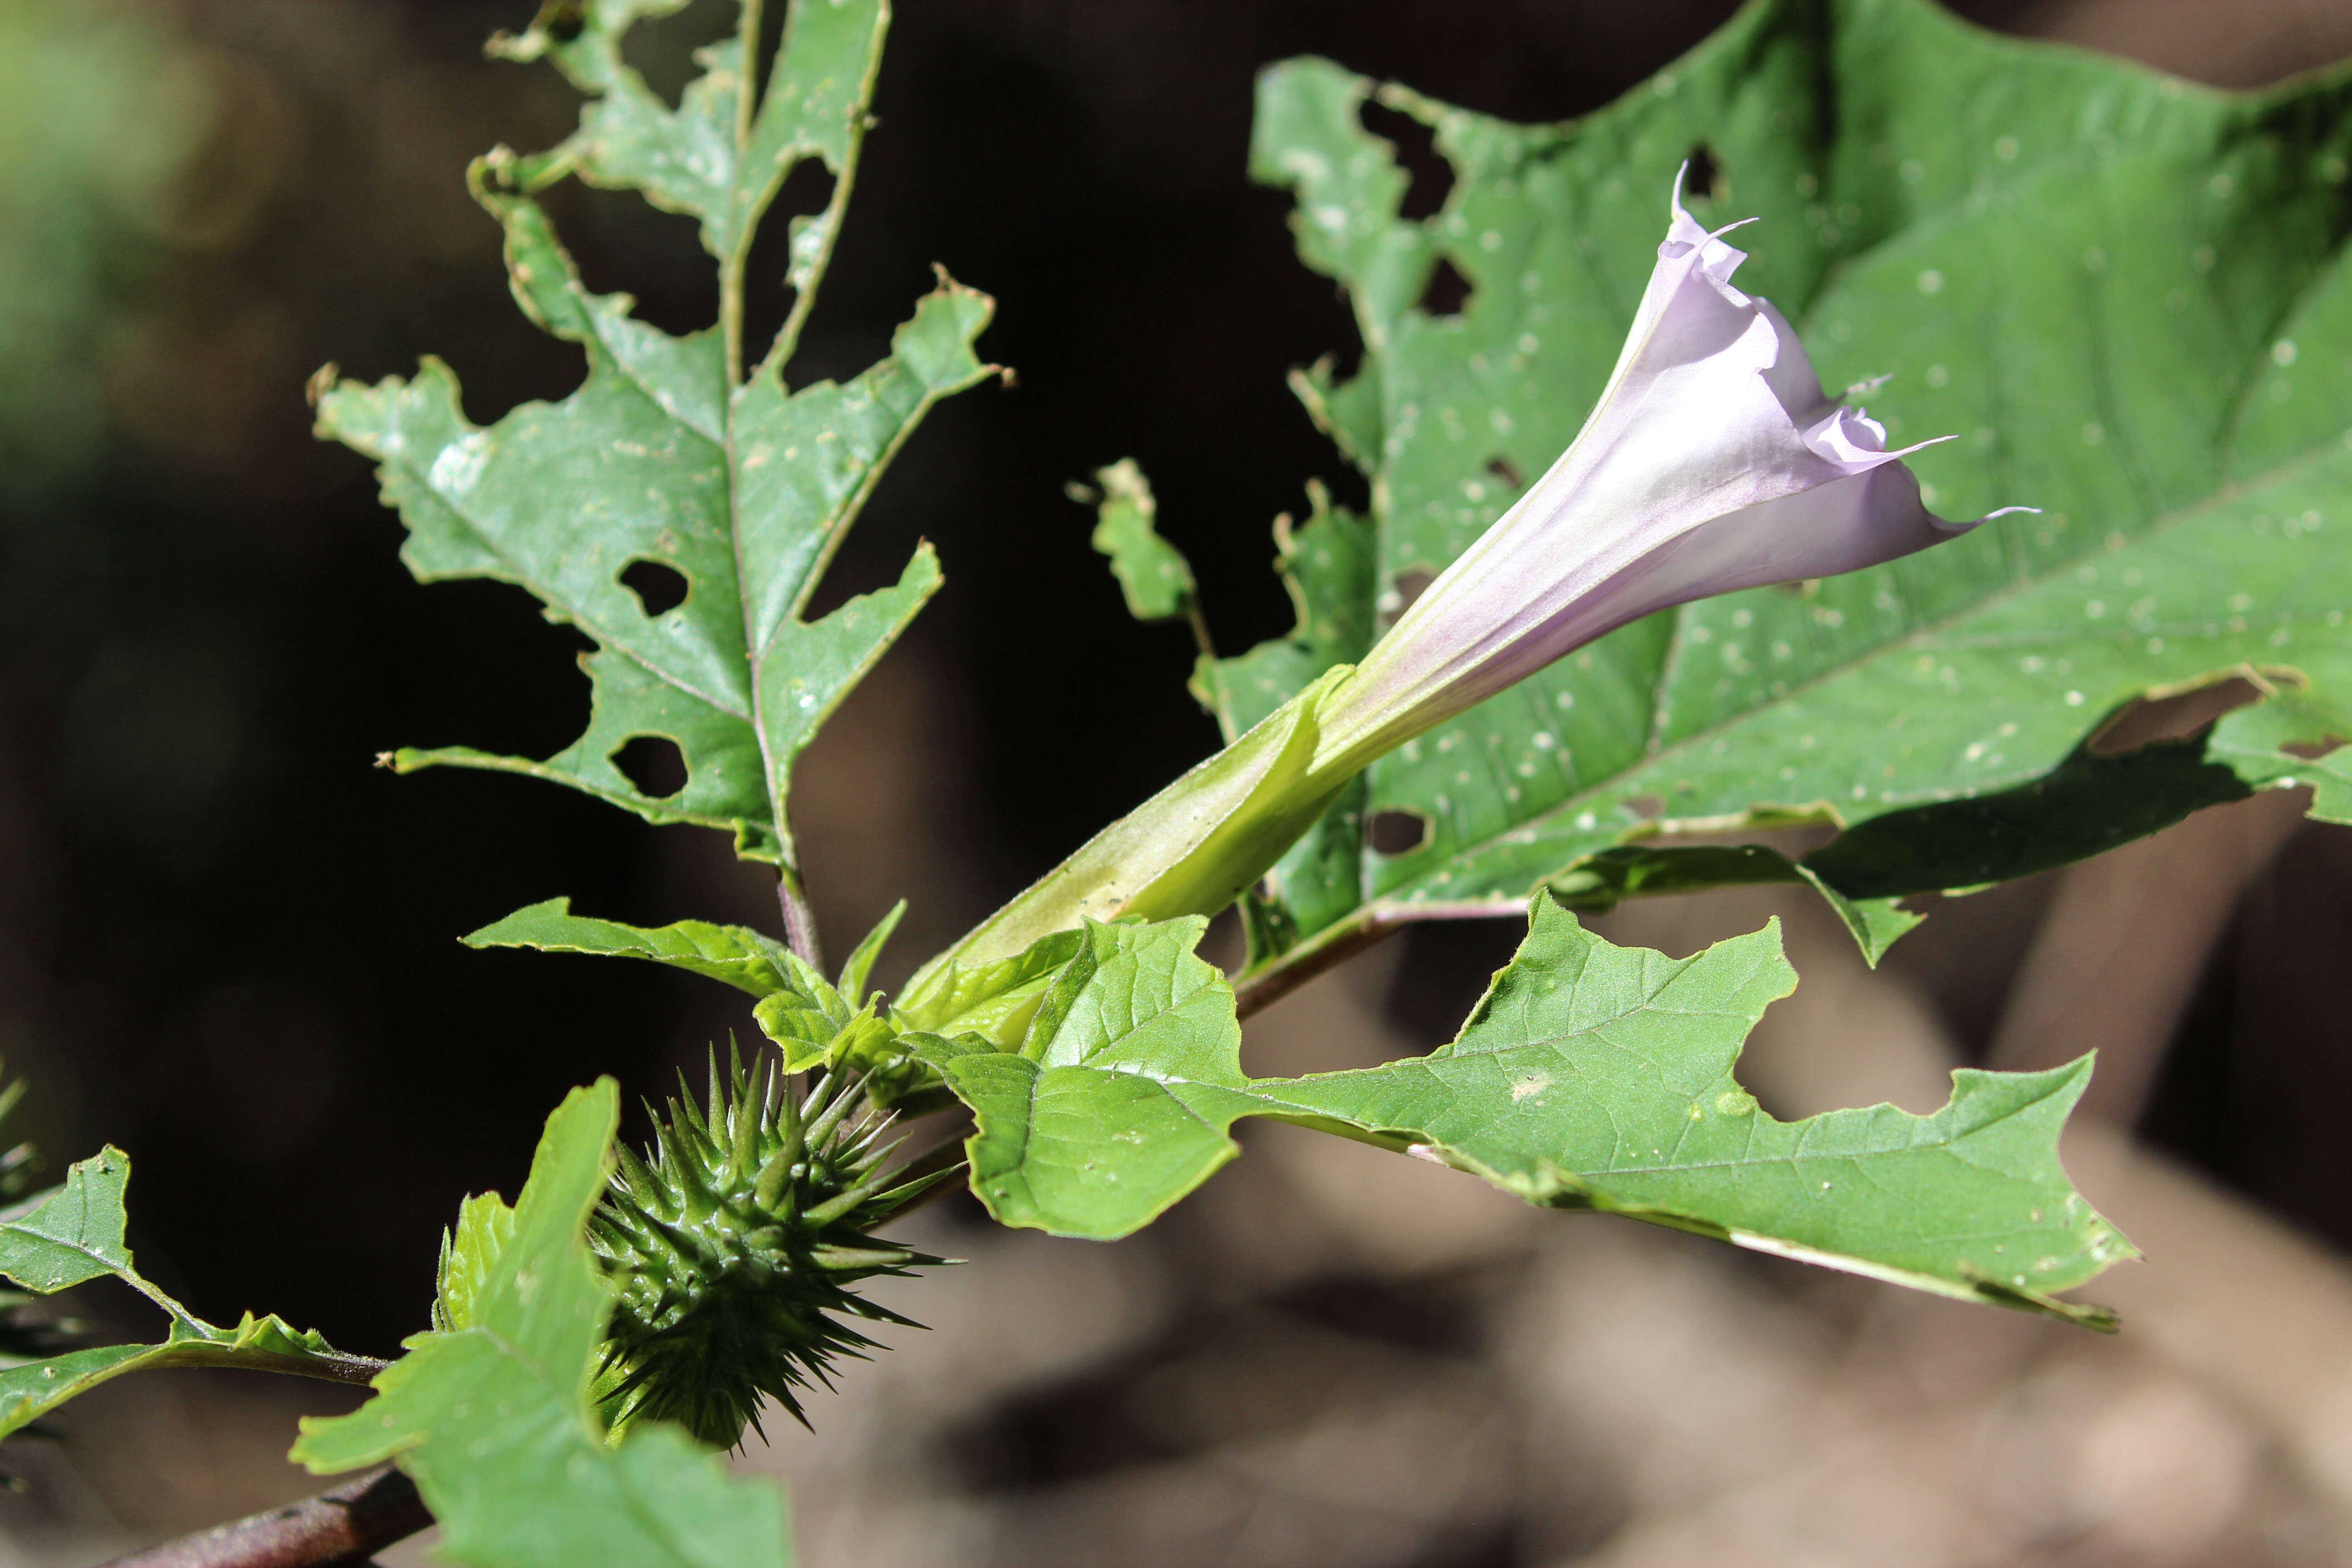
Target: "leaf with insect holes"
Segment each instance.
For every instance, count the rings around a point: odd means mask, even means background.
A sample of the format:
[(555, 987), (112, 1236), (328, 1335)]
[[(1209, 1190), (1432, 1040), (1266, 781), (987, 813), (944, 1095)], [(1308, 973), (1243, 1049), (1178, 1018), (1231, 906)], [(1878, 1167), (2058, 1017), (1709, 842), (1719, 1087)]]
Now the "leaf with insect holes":
[[(471, 171), (474, 194), (503, 228), (514, 296), (534, 322), (584, 351), (587, 380), (561, 403), (526, 403), (485, 427), (466, 418), (453, 371), (429, 359), (413, 379), (324, 386), (319, 430), (379, 460), (383, 496), (408, 526), (404, 560), (420, 581), (486, 576), (519, 584), (597, 645), (581, 662), (593, 685), (589, 727), (570, 747), (542, 761), (454, 747), (394, 752), (400, 771), (448, 763), (514, 772), (583, 790), (653, 821), (727, 828), (746, 858), (792, 863), (785, 809), (792, 765), (824, 721), (940, 584), (934, 552), (919, 546), (896, 584), (862, 595), (812, 621), (804, 616), (825, 567), (894, 454), (933, 404), (990, 374), (971, 347), (993, 309), (989, 299), (944, 279), (894, 335), (891, 355), (847, 383), (788, 388), (782, 375), (832, 247), (865, 127), (887, 10), (879, 0), (794, 0), (765, 93), (739, 121), (747, 83), (736, 42), (702, 52), (706, 70), (671, 110), (622, 58), (622, 37), (635, 20), (677, 8), (634, 0), (595, 0), (499, 47), (510, 58), (549, 57), (591, 96), (576, 135), (544, 155), (491, 154)], [(641, 190), (655, 205), (698, 217), (729, 301), (718, 326), (677, 338), (634, 319), (628, 297), (589, 292), (533, 194), (563, 177)], [(814, 158), (835, 175), (835, 202), (822, 216), (793, 223), (790, 317), (763, 360), (740, 381), (740, 300), (755, 224), (791, 168)], [(687, 768), (682, 786), (656, 795), (615, 762), (638, 739), (674, 743)]]
[[(2217, 93), (2112, 59), (1994, 37), (1922, 0), (1759, 0), (1695, 52), (1601, 112), (1564, 125), (1511, 125), (1303, 59), (1261, 78), (1253, 172), (1295, 193), (1300, 257), (1349, 289), (1365, 353), (1351, 379), (1321, 366), (1297, 378), (1311, 415), (1372, 480), (1374, 567), (1360, 604), (1383, 616), (1464, 549), (1569, 444), (1606, 379), (1654, 254), (1675, 169), (1696, 158), (1692, 208), (1713, 226), (1753, 216), (1740, 281), (1795, 321), (1828, 384), (1891, 375), (1868, 399), (1895, 443), (1957, 436), (1908, 459), (1946, 516), (2040, 506), (1885, 568), (1698, 602), (1624, 628), (1374, 764), (1364, 815), (1414, 823), (1418, 843), (1354, 850), (1352, 901), (1316, 893), (1253, 925), (1300, 943), (1420, 913), (1500, 910), (1539, 886), (1596, 908), (1643, 888), (1705, 886), (1714, 867), (1668, 835), (1823, 822), (1849, 831), (1801, 868), (1773, 857), (1736, 869), (1832, 889), (1865, 947), (1882, 947), (1906, 921), (1892, 898), (2005, 879), (2079, 858), (2211, 804), (2293, 781), (2316, 784), (2315, 816), (2352, 821), (2339, 742), (2352, 734), (2352, 636), (2338, 584), (2352, 575), (2352, 460), (2342, 410), (2352, 397), (2352, 76), (2339, 69), (2254, 95)], [(2223, 719), (2196, 750), (2103, 755), (2088, 743), (2105, 716), (2137, 700), (2242, 674), (2272, 697)], [(1454, 177), (1441, 209), (1423, 221), (1399, 216), (1409, 176), (1361, 113), (1373, 100), (1427, 128)], [(1470, 286), (1458, 311), (1442, 314), (1425, 292), (1442, 263)]]
[(583, 1228), (609, 1173), (619, 1098), (611, 1079), (572, 1092), (548, 1121), (520, 1200), (509, 1212), (493, 1200), (471, 1199), (444, 1260), (436, 1329), (407, 1341), (407, 1354), (376, 1378), (376, 1396), (350, 1415), (306, 1418), (291, 1458), (322, 1474), (396, 1459), (415, 1482), (443, 1531), (438, 1555), (471, 1568), (548, 1568), (587, 1562), (620, 1568), (783, 1568), (792, 1559), (782, 1499), (770, 1484), (730, 1478), (721, 1458), (665, 1425), (648, 1424), (610, 1446), (590, 1406), (590, 1388), (614, 1295), (590, 1256)]
[(1538, 895), (1525, 942), (1453, 1042), (1423, 1057), (1352, 1071), (1254, 1080), (1241, 1071), (1234, 992), (1192, 950), (1205, 923), (1197, 918), (1155, 925), (1089, 925), (1013, 1049), (963, 1048), (940, 1061), (947, 1081), (974, 1112), (971, 1187), (1000, 1222), (1101, 1240), (1126, 1235), (1152, 1220), (1238, 1152), (1228, 1130), (1241, 1116), (1271, 1116), (1439, 1160), (1543, 1205), (1604, 1210), (1948, 1296), (2043, 1311), (2101, 1328), (2112, 1315), (2056, 1298), (2134, 1250), (2072, 1187), (2057, 1160), (2057, 1136), (2090, 1075), (2089, 1058), (2042, 1073), (1955, 1072), (1950, 1103), (1924, 1118), (1885, 1104), (1782, 1122), (1761, 1110), (1734, 1077), (1738, 1050), (1767, 1005), (1795, 987), (1774, 925), (1684, 960), (1607, 943), (1551, 899)]

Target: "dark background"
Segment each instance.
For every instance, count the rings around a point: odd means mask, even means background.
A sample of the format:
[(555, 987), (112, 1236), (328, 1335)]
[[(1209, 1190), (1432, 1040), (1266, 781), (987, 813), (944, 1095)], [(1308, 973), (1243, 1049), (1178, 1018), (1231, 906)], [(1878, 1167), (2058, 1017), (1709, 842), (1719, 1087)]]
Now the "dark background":
[[(466, 159), (495, 143), (551, 145), (570, 128), (574, 100), (549, 69), (483, 62), (482, 37), (529, 20), (522, 0), (160, 0), (147, 7), (224, 85), (224, 112), (91, 343), (110, 419), (98, 461), (19, 489), (0, 525), (0, 1049), (35, 1085), (22, 1121), (61, 1166), (109, 1140), (134, 1155), (133, 1239), (144, 1269), (210, 1317), (268, 1310), (379, 1355), (424, 1322), (437, 1235), (466, 1192), (518, 1186), (540, 1121), (566, 1088), (604, 1071), (648, 1094), (733, 1020), (725, 993), (643, 966), (463, 950), (454, 938), (524, 903), (567, 892), (582, 910), (636, 921), (774, 918), (757, 869), (732, 867), (716, 836), (656, 831), (588, 799), (519, 780), (446, 770), (401, 779), (369, 764), (391, 745), (458, 743), (543, 756), (575, 736), (587, 712), (574, 633), (544, 625), (522, 591), (486, 583), (417, 587), (394, 559), (402, 533), (359, 457), (310, 441), (301, 384), (324, 361), (370, 380), (438, 353), (457, 368), (476, 420), (576, 384), (577, 354), (530, 329), (507, 296), (492, 224), (462, 192)], [(1018, 371), (1017, 388), (974, 390), (935, 412), (876, 496), (828, 596), (892, 578), (919, 536), (939, 544), (950, 586), (813, 753), (798, 822), (837, 950), (902, 892), (917, 906), (897, 960), (903, 969), (1214, 744), (1214, 731), (1182, 689), (1192, 650), (1181, 631), (1130, 624), (1063, 485), (1129, 455), (1155, 480), (1164, 531), (1192, 555), (1219, 645), (1236, 650), (1287, 625), (1266, 531), (1318, 476), (1348, 499), (1363, 490), (1287, 394), (1286, 369), (1354, 346), (1345, 302), (1291, 257), (1284, 199), (1244, 177), (1254, 71), (1307, 51), (1492, 114), (1547, 120), (1591, 110), (1696, 43), (1733, 8), (1708, 3), (1339, 4), (1337, 0), (908, 0), (893, 31), (858, 193), (793, 379), (852, 374), (877, 356), (939, 263), (1002, 302), (982, 351)], [(2228, 956), (2194, 1014), (2193, 1092), (2170, 1091), (2175, 1142), (2346, 1238), (2341, 1158), (2320, 1130), (2303, 1156), (2231, 1131), (2230, 1038), (2252, 979)], [(554, 204), (593, 287), (633, 290), (646, 317), (676, 330), (707, 323), (716, 294), (688, 226), (627, 197), (568, 190)], [(2227, 79), (2265, 79), (2326, 45), (2286, 29), (2271, 52), (2166, 62)], [(1508, 932), (1430, 938), (1431, 987), (1482, 977)], [(1982, 4), (1960, 8), (1991, 24), (2058, 32), (2077, 8)], [(2344, 868), (2324, 858), (2314, 920), (2344, 921)], [(2333, 1084), (2345, 1068), (2287, 1057), (2298, 1084)], [(653, 52), (646, 68), (674, 84), (682, 63)], [(683, 26), (724, 22), (706, 0)]]

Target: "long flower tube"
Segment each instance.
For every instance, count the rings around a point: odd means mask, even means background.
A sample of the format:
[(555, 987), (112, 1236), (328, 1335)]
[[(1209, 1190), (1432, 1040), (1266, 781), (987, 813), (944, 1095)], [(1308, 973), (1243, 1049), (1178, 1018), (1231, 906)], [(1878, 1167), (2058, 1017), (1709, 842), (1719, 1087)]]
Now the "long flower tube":
[(908, 994), (918, 997), (949, 968), (1002, 959), (1082, 920), (1215, 913), (1264, 873), (1371, 762), (1612, 630), (1662, 608), (1739, 589), (1851, 572), (1913, 553), (1977, 526), (1935, 517), (1902, 458), (1919, 447), (1887, 450), (1885, 429), (1861, 409), (1825, 396), (1802, 345), (1779, 311), (1730, 282), (1745, 254), (1697, 224), (1683, 207), (1677, 180), (1667, 236), (1616, 367), (1582, 431), (1543, 477), (1419, 596), (1356, 667), (1338, 666), (1246, 733), (1103, 832), (919, 973)]

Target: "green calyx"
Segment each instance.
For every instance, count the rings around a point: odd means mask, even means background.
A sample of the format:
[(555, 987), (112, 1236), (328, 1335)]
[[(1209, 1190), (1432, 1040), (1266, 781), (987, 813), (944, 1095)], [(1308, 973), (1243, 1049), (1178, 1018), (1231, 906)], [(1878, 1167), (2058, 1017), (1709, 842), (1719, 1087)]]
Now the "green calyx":
[(1370, 753), (1350, 754), (1318, 763), (1323, 709), (1353, 669), (1342, 664), (1328, 670), (1232, 743), (1179, 777), (1148, 802), (1105, 828), (1045, 876), (918, 972), (906, 987), (906, 1005), (916, 1009), (933, 1005), (954, 972), (1014, 958), (1053, 934), (1097, 921), (1134, 919), (1160, 921), (1222, 911), (1277, 862), (1372, 759)]
[(900, 1275), (944, 1261), (874, 1237), (870, 1232), (961, 1166), (888, 1168), (895, 1113), (874, 1106), (862, 1076), (828, 1072), (803, 1092), (760, 1057), (748, 1070), (738, 1056), (723, 1077), (714, 1054), (707, 1109), (686, 1091), (656, 1115), (656, 1140), (646, 1159), (621, 1148), (616, 1171), (589, 1225), (590, 1243), (618, 1293), (593, 1395), (615, 1436), (639, 1418), (677, 1422), (704, 1442), (721, 1447), (739, 1444), (766, 1395), (804, 1422), (798, 1394), (813, 1380), (828, 1385), (835, 1355), (861, 1356), (875, 1342), (840, 1319), (911, 1323), (851, 1289), (872, 1276)]

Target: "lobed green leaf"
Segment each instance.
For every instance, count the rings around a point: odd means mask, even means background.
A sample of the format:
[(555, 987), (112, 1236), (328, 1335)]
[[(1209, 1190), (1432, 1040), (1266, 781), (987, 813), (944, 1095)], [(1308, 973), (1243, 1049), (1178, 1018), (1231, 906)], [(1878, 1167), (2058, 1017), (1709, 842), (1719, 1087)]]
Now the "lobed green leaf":
[(1734, 1076), (1738, 1049), (1766, 1006), (1794, 988), (1774, 925), (1684, 960), (1610, 945), (1546, 894), (1536, 898), (1526, 941), (1453, 1042), (1424, 1057), (1366, 1069), (1289, 1079), (1249, 1079), (1240, 1069), (1234, 994), (1223, 976), (1192, 952), (1204, 922), (1088, 926), (1013, 1049), (942, 1052), (940, 1070), (976, 1115), (968, 1148), (973, 1190), (1000, 1222), (1103, 1240), (1145, 1226), (1233, 1156), (1232, 1122), (1256, 1114), (1331, 1131), (1469, 1171), (1537, 1205), (1603, 1210), (1941, 1294), (2045, 1311), (2103, 1328), (2112, 1315), (2057, 1299), (2134, 1250), (2071, 1186), (2057, 1159), (2057, 1136), (2090, 1071), (2089, 1058), (2043, 1073), (1956, 1072), (1950, 1103), (1924, 1118), (1885, 1105), (1782, 1122), (1762, 1110)]
[[(727, 828), (745, 857), (793, 865), (786, 806), (792, 766), (818, 729), (940, 584), (935, 553), (920, 545), (895, 584), (805, 619), (819, 578), (895, 453), (933, 404), (992, 374), (971, 349), (993, 303), (944, 278), (894, 335), (891, 355), (846, 384), (788, 388), (782, 376), (847, 202), (888, 10), (879, 0), (793, 0), (767, 91), (752, 98), (739, 38), (701, 51), (705, 70), (672, 110), (625, 61), (622, 40), (630, 25), (677, 7), (633, 0), (596, 0), (545, 14), (529, 33), (497, 46), (511, 58), (550, 58), (591, 97), (578, 132), (551, 153), (522, 157), (502, 149), (475, 165), (474, 194), (502, 226), (514, 295), (535, 323), (583, 350), (587, 380), (561, 403), (526, 403), (487, 427), (466, 419), (455, 374), (437, 360), (372, 387), (321, 377), (319, 432), (378, 459), (383, 494), (409, 529), (403, 559), (420, 581), (486, 576), (520, 584), (597, 646), (581, 662), (593, 685), (589, 726), (574, 743), (541, 761), (458, 747), (398, 750), (387, 758), (400, 771), (448, 763), (517, 773), (583, 790), (653, 821)], [(656, 205), (696, 216), (721, 273), (722, 321), (678, 338), (634, 319), (629, 297), (589, 292), (533, 194), (565, 176), (643, 191)], [(796, 291), (793, 312), (759, 366), (743, 371), (741, 300), (753, 229), (788, 172), (813, 158), (835, 174), (835, 199), (822, 216), (793, 221), (787, 280)], [(670, 741), (686, 763), (687, 783), (667, 795), (652, 795), (614, 762), (633, 740)], [(644, 571), (676, 574), (685, 597), (656, 613), (626, 579)]]

